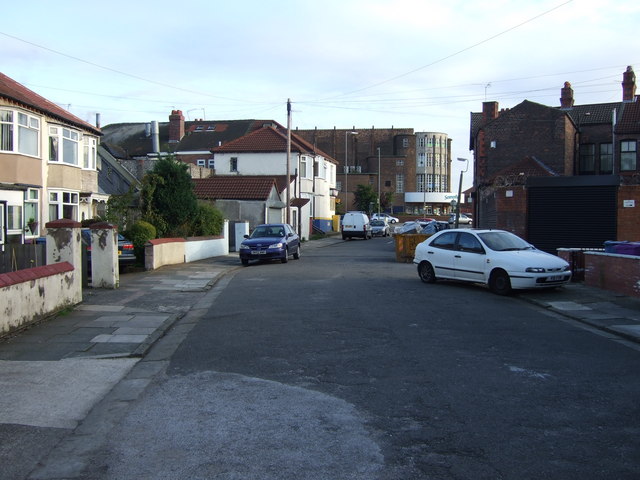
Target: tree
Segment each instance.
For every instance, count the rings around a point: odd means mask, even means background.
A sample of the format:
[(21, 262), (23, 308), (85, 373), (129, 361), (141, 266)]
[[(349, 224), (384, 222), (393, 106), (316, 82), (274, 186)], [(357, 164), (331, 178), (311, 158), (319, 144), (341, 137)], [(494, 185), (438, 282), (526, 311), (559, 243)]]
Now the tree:
[(180, 237), (188, 236), (192, 228), (192, 219), (196, 216), (197, 208), (197, 202), (187, 165), (177, 160), (172, 156), (164, 156), (158, 161), (149, 175), (145, 176), (143, 183), (142, 200), (142, 210), (143, 218), (157, 228), (159, 237), (175, 236)]
[(377, 194), (370, 185), (357, 185), (357, 188), (354, 194), (355, 198), (354, 202), (358, 210), (370, 213), (372, 209), (377, 208)]

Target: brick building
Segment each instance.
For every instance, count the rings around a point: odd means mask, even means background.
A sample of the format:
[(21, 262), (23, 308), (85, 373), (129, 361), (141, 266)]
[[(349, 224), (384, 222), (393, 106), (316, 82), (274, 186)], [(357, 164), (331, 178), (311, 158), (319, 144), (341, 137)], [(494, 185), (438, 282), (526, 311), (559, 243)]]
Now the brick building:
[[(428, 214), (449, 213), (451, 193), (451, 141), (446, 134), (430, 132), (414, 132), (412, 128), (368, 129), (295, 129), (295, 133), (339, 161), (336, 187), (340, 193), (339, 211), (354, 210), (354, 195), (357, 185), (369, 185), (383, 196), (382, 210), (398, 213), (424, 214)], [(386, 203), (384, 194), (390, 194)]]
[(474, 153), (474, 205), (477, 227), (504, 228), (526, 238), (540, 248), (550, 251), (560, 247), (601, 247), (605, 240), (640, 240), (640, 229), (637, 221), (639, 204), (640, 174), (638, 167), (637, 148), (640, 137), (640, 104), (635, 93), (635, 75), (629, 66), (623, 75), (622, 102), (574, 105), (574, 92), (569, 82), (565, 82), (560, 94), (560, 107), (550, 107), (525, 100), (511, 109), (499, 110), (497, 102), (484, 102), (482, 112), (471, 114), (470, 148)]

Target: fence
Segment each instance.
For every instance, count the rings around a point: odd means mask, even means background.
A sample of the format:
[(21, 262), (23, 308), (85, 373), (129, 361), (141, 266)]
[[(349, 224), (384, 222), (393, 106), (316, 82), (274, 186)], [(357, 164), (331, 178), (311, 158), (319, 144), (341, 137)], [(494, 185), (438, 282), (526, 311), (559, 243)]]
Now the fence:
[(24, 269), (42, 266), (46, 265), (46, 246), (43, 244), (5, 244), (0, 252), (0, 273), (8, 273)]

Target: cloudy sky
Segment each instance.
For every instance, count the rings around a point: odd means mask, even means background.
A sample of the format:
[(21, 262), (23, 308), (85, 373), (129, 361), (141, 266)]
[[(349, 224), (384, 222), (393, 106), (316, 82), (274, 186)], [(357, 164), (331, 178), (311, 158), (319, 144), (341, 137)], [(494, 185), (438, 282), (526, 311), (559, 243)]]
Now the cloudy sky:
[(273, 119), (286, 125), (286, 101), (291, 98), (293, 128), (388, 128), (392, 126), (447, 133), (453, 140), (453, 157), (471, 158), (468, 148), (470, 112), (481, 111), (483, 101), (498, 101), (501, 108), (509, 108), (526, 99), (552, 106), (559, 105), (560, 90), (566, 80), (572, 83), (577, 104), (620, 101), (622, 74), (629, 64), (640, 73), (640, 2), (633, 0), (281, 0), (112, 1), (104, 2), (32, 0), (12, 3), (0, 24), (0, 71), (93, 124), (99, 112), (102, 125), (123, 122), (167, 121), (171, 109), (181, 109), (187, 119)]

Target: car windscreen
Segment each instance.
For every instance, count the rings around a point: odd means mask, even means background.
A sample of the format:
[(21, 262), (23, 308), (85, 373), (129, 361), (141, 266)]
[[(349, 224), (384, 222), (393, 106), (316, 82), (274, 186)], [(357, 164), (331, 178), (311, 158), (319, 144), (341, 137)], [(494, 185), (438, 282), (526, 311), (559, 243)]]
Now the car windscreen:
[(284, 228), (280, 227), (258, 227), (251, 233), (251, 238), (272, 237), (284, 237)]
[(532, 249), (532, 246), (519, 237), (508, 232), (487, 232), (483, 233), (479, 233), (478, 235), (487, 247), (495, 251), (511, 251)]

